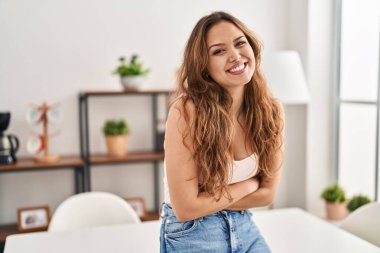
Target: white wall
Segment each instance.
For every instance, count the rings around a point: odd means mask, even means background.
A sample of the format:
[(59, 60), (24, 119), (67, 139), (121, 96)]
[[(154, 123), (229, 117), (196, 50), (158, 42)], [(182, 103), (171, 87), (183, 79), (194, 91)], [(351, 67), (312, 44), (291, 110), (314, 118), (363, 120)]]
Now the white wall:
[[(283, 170), (284, 170), (279, 189), (277, 198), (274, 206), (279, 208), (293, 206), (306, 208), (306, 149), (307, 135), (306, 131), (307, 115), (307, 104), (299, 105), (285, 105), (285, 156)], [(295, 50), (299, 52), (305, 73), (307, 75), (307, 60), (308, 52), (307, 47), (308, 5), (308, 1), (304, 0), (289, 0), (287, 6), (286, 12), (288, 23), (286, 35), (286, 44), (284, 49)]]
[(327, 0), (309, 0), (308, 12), (309, 14), (308, 23), (308, 57), (307, 68), (311, 99), (308, 108), (307, 135), (307, 169), (306, 176), (307, 190), (306, 194), (307, 198), (307, 209), (312, 212), (321, 215), (324, 213), (324, 204), (322, 200), (319, 196), (323, 189), (334, 180), (332, 158), (333, 151), (332, 144), (333, 144), (332, 99), (331, 100), (333, 86), (334, 56), (334, 31), (336, 19), (334, 19), (335, 1)]
[[(12, 120), (8, 133), (16, 134), (21, 139), (21, 148), (17, 156), (28, 156), (25, 146), (30, 130), (40, 130), (26, 124), (25, 113), (29, 103), (60, 102), (65, 115), (63, 123), (51, 130), (61, 130), (61, 134), (51, 140), (51, 152), (59, 154), (79, 154), (79, 139), (77, 99), (80, 90), (108, 89), (121, 89), (117, 77), (110, 74), (117, 64), (118, 57), (122, 55), (128, 56), (137, 52), (151, 71), (145, 87), (174, 87), (174, 73), (180, 62), (183, 48), (191, 30), (199, 18), (213, 10), (226, 10), (239, 18), (263, 38), (266, 51), (292, 49), (300, 52), (311, 92), (311, 101), (309, 105), (285, 106), (286, 120), (286, 153), (283, 176), (275, 206), (280, 207), (292, 206), (307, 207), (311, 212), (320, 213), (323, 206), (319, 196), (320, 191), (330, 180), (330, 123), (329, 104), (331, 32), (332, 26), (331, 11), (332, 1), (308, 0), (287, 0), (247, 1), (243, 0), (181, 1), (115, 1), (85, 0), (77, 1), (39, 0), (33, 1), (1, 0), (0, 7), (0, 111), (12, 111)], [(16, 211), (18, 207), (48, 204), (53, 212), (58, 204), (74, 192), (74, 176), (71, 170), (0, 174), (0, 223), (16, 222)], [(100, 130), (105, 118), (123, 117), (131, 124), (130, 150), (151, 148), (151, 132), (150, 99), (142, 97), (117, 97), (111, 98), (95, 98), (90, 100), (90, 128), (91, 147), (92, 151), (105, 152), (105, 145)], [(153, 208), (153, 179), (152, 166), (148, 164), (92, 167), (92, 190), (104, 190), (123, 196), (141, 196), (145, 198), (149, 208)]]
[[(107, 89), (120, 89), (117, 77), (110, 74), (117, 64), (118, 57), (122, 55), (129, 56), (133, 53), (138, 53), (145, 64), (152, 69), (145, 87), (173, 87), (173, 75), (180, 62), (183, 48), (190, 32), (198, 19), (212, 10), (225, 10), (237, 16), (262, 37), (267, 51), (287, 48), (288, 40), (288, 0), (252, 1), (230, 1), (224, 0), (204, 1), (200, 0), (190, 1), (116, 1), (84, 0), (78, 1), (38, 0), (34, 1), (2, 0), (0, 4), (0, 110), (11, 110), (12, 120), (8, 133), (16, 134), (20, 138), (21, 146), (18, 156), (28, 155), (25, 146), (27, 138), (31, 130), (40, 131), (28, 125), (25, 120), (25, 112), (29, 103), (60, 102), (66, 118), (58, 127), (51, 128), (62, 130), (61, 134), (51, 140), (51, 152), (59, 154), (77, 154), (79, 150), (77, 97), (80, 90)], [(74, 193), (73, 174), (70, 170), (49, 172), (31, 172), (0, 174), (0, 223), (16, 222), (17, 207), (48, 204), (52, 210), (67, 197)], [(90, 100), (91, 136), (91, 148), (95, 151), (104, 151), (105, 149), (100, 129), (105, 118), (120, 117), (127, 119), (131, 126), (130, 150), (149, 148), (151, 144), (150, 111), (150, 100), (142, 97), (128, 98), (98, 98)], [(92, 184), (94, 190), (104, 190), (124, 196), (143, 196), (147, 201), (149, 209), (153, 207), (152, 169), (150, 165), (138, 164), (97, 167), (92, 169)]]
[(291, 206), (298, 206), (320, 216), (324, 216), (324, 203), (320, 197), (323, 188), (334, 181), (333, 148), (333, 120), (332, 102), (333, 76), (335, 56), (335, 28), (336, 24), (335, 13), (335, 7), (336, 1), (324, 0), (289, 0), (287, 36), (287, 48), (297, 50), (300, 54), (303, 63), (310, 92), (310, 102), (305, 106), (285, 106), (286, 118), (286, 145), (284, 175), (280, 185), (279, 198), (276, 206), (280, 207)]

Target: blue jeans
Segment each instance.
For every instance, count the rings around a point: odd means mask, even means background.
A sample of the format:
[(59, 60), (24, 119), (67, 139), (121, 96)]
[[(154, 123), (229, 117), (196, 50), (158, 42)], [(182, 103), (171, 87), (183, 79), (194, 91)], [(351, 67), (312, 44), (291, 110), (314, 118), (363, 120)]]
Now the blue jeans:
[(160, 252), (164, 253), (179, 252), (183, 253), (194, 252), (200, 253), (207, 252), (213, 252), (217, 253), (230, 252), (234, 253), (241, 252), (269, 253), (271, 252), (268, 246), (251, 217), (252, 213), (249, 211), (220, 211), (216, 213), (193, 220), (185, 222), (181, 222), (177, 220), (170, 204), (164, 203), (162, 209), (162, 221), (160, 233)]

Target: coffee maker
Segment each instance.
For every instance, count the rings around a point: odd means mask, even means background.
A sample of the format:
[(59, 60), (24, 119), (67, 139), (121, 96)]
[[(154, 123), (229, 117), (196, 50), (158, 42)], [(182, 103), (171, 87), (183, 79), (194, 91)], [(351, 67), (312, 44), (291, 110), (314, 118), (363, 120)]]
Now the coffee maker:
[(16, 163), (17, 160), (15, 154), (17, 151), (19, 147), (19, 141), (17, 137), (13, 135), (9, 134), (9, 135), (4, 134), (4, 131), (7, 129), (10, 122), (11, 115), (10, 112), (0, 112), (0, 164), (9, 164)]

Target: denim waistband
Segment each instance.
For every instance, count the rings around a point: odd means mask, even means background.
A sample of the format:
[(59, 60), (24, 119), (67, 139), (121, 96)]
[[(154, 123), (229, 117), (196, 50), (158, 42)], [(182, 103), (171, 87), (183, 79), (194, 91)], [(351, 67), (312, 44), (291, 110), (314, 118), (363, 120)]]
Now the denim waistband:
[[(171, 204), (167, 203), (162, 203), (161, 206), (160, 210), (160, 214), (162, 218), (170, 216), (175, 216), (174, 212), (172, 208)], [(229, 213), (239, 213), (244, 214), (250, 211), (245, 210), (237, 211), (225, 210), (221, 210), (223, 211), (219, 211), (212, 214), (207, 215), (207, 216), (220, 215), (225, 215)]]

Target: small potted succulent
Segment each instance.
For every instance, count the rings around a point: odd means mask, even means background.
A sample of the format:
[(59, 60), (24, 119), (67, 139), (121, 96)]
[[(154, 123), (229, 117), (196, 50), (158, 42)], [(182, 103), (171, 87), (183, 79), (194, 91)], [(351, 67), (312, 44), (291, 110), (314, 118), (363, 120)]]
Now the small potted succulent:
[(107, 120), (104, 125), (103, 128), (103, 132), (105, 136), (108, 154), (110, 156), (117, 157), (121, 157), (126, 155), (127, 151), (129, 128), (127, 122), (121, 119), (122, 120)]
[(349, 212), (352, 212), (358, 208), (362, 206), (371, 202), (371, 199), (367, 196), (359, 194), (354, 196), (348, 201), (347, 206), (346, 206)]
[(127, 64), (124, 57), (120, 57), (119, 60), (120, 63), (118, 67), (114, 70), (113, 74), (116, 74), (120, 76), (120, 79), (122, 84), (125, 89), (135, 89), (139, 88), (142, 84), (144, 80), (146, 75), (149, 73), (149, 69), (147, 69), (143, 68), (142, 63), (138, 62), (138, 55), (132, 55), (131, 59), (130, 60)]
[(346, 206), (345, 204), (346, 198), (344, 189), (337, 183), (335, 183), (335, 184), (325, 188), (322, 193), (321, 196), (326, 202), (326, 207), (327, 219), (334, 220), (340, 220), (344, 218), (347, 214)]

